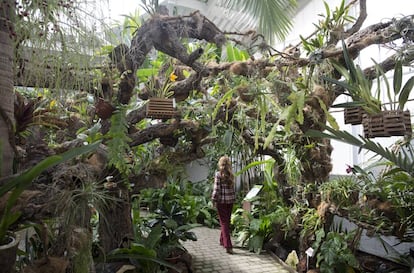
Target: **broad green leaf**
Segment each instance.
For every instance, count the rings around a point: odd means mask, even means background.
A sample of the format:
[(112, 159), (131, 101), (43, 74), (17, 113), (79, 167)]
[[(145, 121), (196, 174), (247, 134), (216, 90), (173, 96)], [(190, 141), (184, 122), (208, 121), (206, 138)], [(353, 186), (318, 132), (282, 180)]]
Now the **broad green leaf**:
[(267, 122), (266, 121), (266, 116), (268, 112), (268, 109), (267, 104), (264, 98), (264, 96), (260, 96), (258, 100), (258, 104), (260, 112), (260, 131), (263, 132), (265, 131)]
[(249, 169), (254, 167), (260, 165), (266, 164), (274, 162), (274, 159), (268, 159), (270, 160), (256, 161), (252, 162), (246, 166), (236, 173), (235, 172), (235, 176), (237, 176), (241, 174)]
[(348, 81), (350, 81), (351, 80), (349, 72), (346, 67), (343, 66), (336, 61), (334, 60), (330, 60), (330, 62), (339, 73)]
[(228, 43), (226, 48), (227, 56), (227, 60), (228, 62), (232, 62), (236, 60), (234, 51), (235, 49), (235, 48), (232, 44)]
[(402, 63), (399, 59), (395, 64), (393, 82), (394, 94), (397, 95), (400, 91), (402, 83)]
[(299, 93), (298, 91), (298, 97), (297, 95), (296, 103), (297, 115), (296, 120), (299, 124), (303, 124), (304, 118), (303, 110), (305, 103), (305, 97), (306, 95), (304, 91), (300, 91)]
[(257, 235), (252, 236), (249, 240), (249, 249), (250, 251), (254, 251), (255, 253), (260, 254), (263, 247), (264, 237), (261, 235), (255, 234)]
[(353, 101), (349, 102), (336, 104), (331, 106), (331, 108), (352, 108), (361, 106), (365, 105), (365, 103), (361, 101)]
[(162, 231), (163, 226), (159, 224), (154, 227), (151, 228), (151, 231), (145, 241), (145, 246), (151, 249), (152, 249), (156, 246), (161, 239), (163, 234)]
[(414, 76), (412, 76), (406, 83), (402, 89), (402, 90), (399, 97), (399, 109), (402, 110), (404, 109), (405, 105), (408, 100), (410, 94), (414, 86)]
[(355, 82), (357, 75), (356, 69), (352, 59), (351, 59), (346, 45), (344, 41), (345, 40), (342, 40), (342, 44), (344, 59), (346, 63), (346, 65), (350, 72), (351, 81), (354, 82)]
[(243, 61), (247, 60), (249, 57), (249, 53), (248, 55), (247, 51), (241, 50), (232, 44), (230, 43), (228, 43), (226, 47), (227, 56), (227, 60), (228, 62)]
[(264, 142), (263, 147), (265, 149), (271, 144), (274, 139), (276, 135), (277, 129), (279, 126), (279, 122), (278, 122), (274, 124), (270, 132), (266, 138)]
[(142, 69), (138, 69), (136, 73), (137, 77), (142, 81), (144, 81), (148, 79), (149, 77), (157, 75), (159, 70), (155, 68), (140, 68)]
[(231, 147), (233, 138), (233, 132), (230, 130), (226, 130), (226, 131), (224, 135), (223, 140), (224, 144), (228, 147)]
[(331, 114), (328, 110), (324, 102), (319, 98), (318, 99), (319, 103), (326, 116), (328, 122), (331, 126), (333, 128), (337, 130), (339, 130), (339, 126), (336, 121), (336, 120)]
[(213, 111), (212, 116), (212, 120), (214, 121), (218, 113), (218, 112), (223, 105), (226, 101), (231, 100), (232, 96), (234, 92), (234, 89), (229, 89), (231, 90), (227, 91), (217, 103)]
[(185, 78), (188, 78), (191, 74), (192, 73), (188, 70), (186, 69), (182, 69), (184, 70), (182, 71)]
[(326, 15), (325, 24), (327, 26), (330, 22), (331, 18), (330, 20), (330, 8), (327, 2), (325, 0), (324, 3)]
[(329, 82), (340, 86), (349, 91), (350, 95), (354, 98), (355, 97), (355, 93), (356, 89), (347, 83), (343, 81), (341, 81), (331, 78), (325, 77), (327, 76), (322, 76), (322, 79)]
[[(371, 58), (372, 61), (374, 62), (377, 75), (377, 94), (376, 98), (379, 102), (381, 98), (380, 94), (381, 90), (381, 76), (385, 84), (387, 93), (388, 101), (391, 103), (390, 108), (393, 109), (393, 102), (394, 100), (391, 94), (390, 85), (385, 73), (382, 68), (375, 60)], [(384, 108), (385, 110), (385, 105)]]

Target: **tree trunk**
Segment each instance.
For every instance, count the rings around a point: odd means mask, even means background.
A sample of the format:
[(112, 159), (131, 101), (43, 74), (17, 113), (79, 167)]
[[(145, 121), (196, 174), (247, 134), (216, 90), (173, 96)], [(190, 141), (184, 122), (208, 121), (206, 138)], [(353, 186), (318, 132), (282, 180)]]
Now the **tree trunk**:
[(0, 2), (0, 99), (0, 134), (1, 156), (0, 160), (1, 168), (1, 172), (0, 177), (11, 175), (13, 171), (14, 150), (13, 148), (14, 142), (14, 135), (13, 131), (14, 113), (13, 68), (13, 46), (12, 37), (13, 29), (12, 25), (15, 3), (15, 1), (9, 0)]
[(133, 232), (131, 214), (131, 207), (129, 193), (128, 189), (124, 186), (120, 186), (123, 182), (119, 182), (118, 187), (112, 188), (111, 193), (116, 201), (110, 204), (104, 214), (105, 215), (100, 215), (99, 230), (100, 243), (105, 253), (107, 253), (112, 250), (121, 247), (128, 247), (129, 242), (128, 238), (133, 237)]

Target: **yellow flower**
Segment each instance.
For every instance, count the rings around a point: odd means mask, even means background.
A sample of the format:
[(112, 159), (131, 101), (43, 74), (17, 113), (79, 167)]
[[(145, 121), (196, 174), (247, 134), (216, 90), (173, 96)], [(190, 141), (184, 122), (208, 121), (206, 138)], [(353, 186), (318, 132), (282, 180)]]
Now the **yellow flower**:
[(53, 108), (57, 105), (57, 101), (55, 100), (51, 100), (49, 106), (49, 108)]
[(172, 72), (169, 77), (169, 78), (171, 82), (175, 82), (177, 78), (177, 75), (174, 74), (174, 72)]

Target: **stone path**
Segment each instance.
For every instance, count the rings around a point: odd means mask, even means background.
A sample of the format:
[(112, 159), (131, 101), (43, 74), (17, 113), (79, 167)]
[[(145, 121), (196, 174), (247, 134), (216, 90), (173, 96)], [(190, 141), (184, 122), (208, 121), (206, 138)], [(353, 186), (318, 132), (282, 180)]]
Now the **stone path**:
[(185, 247), (193, 257), (193, 267), (194, 273), (290, 273), (286, 268), (279, 263), (269, 254), (263, 253), (259, 255), (248, 251), (247, 249), (234, 247), (234, 255), (227, 254), (225, 250), (218, 242), (219, 240), (220, 230), (216, 229), (212, 229), (205, 227), (199, 227), (192, 230), (196, 233), (198, 240), (196, 241), (187, 241), (183, 243)]

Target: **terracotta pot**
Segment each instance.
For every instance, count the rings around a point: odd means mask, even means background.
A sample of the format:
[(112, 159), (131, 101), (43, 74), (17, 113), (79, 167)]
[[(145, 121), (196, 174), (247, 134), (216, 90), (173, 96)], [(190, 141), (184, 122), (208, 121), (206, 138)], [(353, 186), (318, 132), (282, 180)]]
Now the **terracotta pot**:
[(19, 241), (18, 237), (13, 234), (8, 236), (8, 240), (7, 244), (1, 245), (0, 246), (0, 273), (11, 273), (15, 272), (15, 267), (16, 255)]

